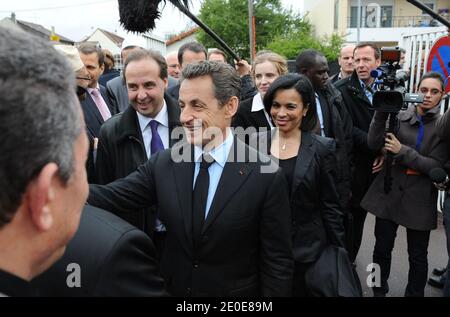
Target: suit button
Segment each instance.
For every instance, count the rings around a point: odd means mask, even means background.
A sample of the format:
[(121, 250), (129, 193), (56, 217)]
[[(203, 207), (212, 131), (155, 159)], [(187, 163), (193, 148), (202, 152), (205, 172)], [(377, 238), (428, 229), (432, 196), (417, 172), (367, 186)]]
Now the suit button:
[(292, 222), (293, 227), (294, 226), (296, 225), (296, 221), (294, 219)]
[(397, 188), (401, 191), (403, 191), (405, 189), (401, 186), (400, 186)]
[(196, 268), (198, 268), (199, 267), (199, 263), (196, 261), (193, 262), (193, 267)]
[(186, 292), (187, 296), (191, 296), (192, 293), (191, 288), (187, 288)]

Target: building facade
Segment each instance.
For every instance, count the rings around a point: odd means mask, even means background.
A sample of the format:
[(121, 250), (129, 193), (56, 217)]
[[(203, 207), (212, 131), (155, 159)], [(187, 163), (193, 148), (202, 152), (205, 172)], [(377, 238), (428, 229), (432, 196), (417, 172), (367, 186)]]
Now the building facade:
[[(362, 42), (370, 41), (379, 43), (380, 46), (388, 46), (397, 45), (401, 40), (403, 34), (423, 30), (426, 28), (437, 28), (443, 26), (421, 10), (404, 0), (361, 0), (361, 12), (358, 14), (358, 0), (317, 0), (313, 1), (305, 1), (305, 10), (308, 14), (307, 17), (313, 26), (314, 30), (316, 36), (330, 35), (336, 33), (346, 36), (346, 41), (350, 43), (357, 42), (358, 15), (360, 17), (360, 31), (359, 40)], [(423, 0), (422, 2), (448, 19), (449, 18), (450, 0)]]

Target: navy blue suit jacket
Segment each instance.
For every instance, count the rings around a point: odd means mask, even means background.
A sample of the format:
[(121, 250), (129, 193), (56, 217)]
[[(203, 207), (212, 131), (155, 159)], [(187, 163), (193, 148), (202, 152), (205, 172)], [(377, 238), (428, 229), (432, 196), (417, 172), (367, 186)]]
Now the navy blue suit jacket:
[[(101, 126), (104, 122), (104, 121), (95, 103), (90, 94), (86, 91), (86, 97), (81, 103), (82, 108), (90, 140), (91, 142), (94, 137), (98, 138)], [(108, 97), (107, 92), (105, 87), (100, 85), (100, 92), (112, 115), (116, 114), (117, 112), (112, 105)]]

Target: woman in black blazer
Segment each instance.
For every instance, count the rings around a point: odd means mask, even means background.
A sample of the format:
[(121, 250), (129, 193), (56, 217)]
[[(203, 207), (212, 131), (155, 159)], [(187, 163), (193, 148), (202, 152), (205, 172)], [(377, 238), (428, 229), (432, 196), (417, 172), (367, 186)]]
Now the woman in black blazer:
[(258, 93), (254, 96), (245, 100), (240, 103), (239, 108), (232, 121), (232, 127), (236, 128), (240, 127), (244, 129), (252, 127), (257, 129), (262, 128), (268, 129), (272, 128), (272, 123), (269, 114), (264, 110), (263, 99), (272, 82), (281, 75), (287, 74), (288, 70), (287, 61), (281, 56), (275, 53), (269, 51), (258, 53), (253, 63), (251, 75), (257, 89)]
[[(294, 284), (294, 296), (309, 296), (308, 290), (305, 284), (305, 272), (318, 258), (323, 250), (328, 244), (332, 244), (343, 247), (344, 241), (343, 215), (340, 209), (338, 196), (333, 179), (333, 174), (335, 170), (335, 140), (319, 136), (312, 132), (316, 124), (317, 117), (314, 90), (309, 80), (304, 75), (289, 74), (280, 77), (274, 81), (265, 96), (264, 101), (264, 106), (277, 128), (265, 134), (259, 134), (259, 145), (263, 150), (267, 149), (272, 157), (277, 161), (282, 168), (290, 186), (290, 204), (293, 215), (293, 252), (295, 261)], [(264, 138), (268, 143), (264, 146)]]

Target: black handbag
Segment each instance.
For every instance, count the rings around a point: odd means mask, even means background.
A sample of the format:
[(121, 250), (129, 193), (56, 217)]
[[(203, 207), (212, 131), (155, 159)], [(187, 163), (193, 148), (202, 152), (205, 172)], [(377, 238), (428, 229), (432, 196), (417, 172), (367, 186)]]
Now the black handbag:
[(329, 244), (322, 252), (318, 260), (310, 265), (306, 271), (305, 276), (305, 282), (309, 294), (314, 297), (362, 297), (362, 289), (357, 275), (349, 259), (347, 251), (343, 248)]

